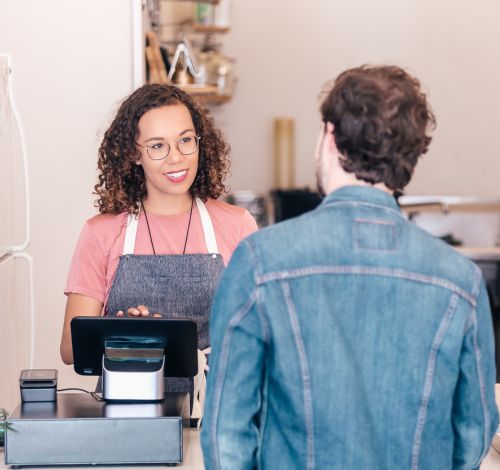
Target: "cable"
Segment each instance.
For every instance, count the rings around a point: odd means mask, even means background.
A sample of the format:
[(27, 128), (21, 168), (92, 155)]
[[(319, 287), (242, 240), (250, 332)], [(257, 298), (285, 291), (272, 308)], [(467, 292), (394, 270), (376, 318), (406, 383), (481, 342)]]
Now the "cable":
[(144, 61), (142, 30), (142, 0), (132, 0), (131, 4), (132, 8), (132, 87), (132, 91), (143, 84), (143, 75)]
[(28, 160), (25, 134), (23, 124), (14, 99), (13, 88), (13, 78), (12, 63), (10, 54), (2, 54), (2, 56), (6, 58), (8, 70), (7, 88), (9, 100), (13, 115), (17, 125), (20, 140), (23, 163), (24, 181), (26, 213), (25, 221), (26, 227), (26, 238), (23, 243), (12, 247), (13, 252), (17, 252), (24, 251), (30, 243), (31, 233), (31, 220), (30, 192), (29, 183)]
[(14, 97), (13, 88), (13, 79), (12, 60), (10, 54), (1, 54), (0, 57), (5, 58), (7, 65), (7, 90), (8, 98), (12, 112), (18, 128), (23, 165), (25, 197), (25, 207), (26, 211), (25, 215), (26, 235), (25, 241), (21, 244), (12, 246), (11, 251), (7, 254), (17, 258), (22, 258), (28, 261), (29, 268), (30, 290), (30, 316), (31, 322), (30, 349), (30, 368), (34, 368), (35, 319), (34, 298), (34, 291), (33, 258), (23, 251), (29, 246), (31, 235), (31, 216), (29, 175), (27, 149), (24, 128)]
[(74, 391), (79, 391), (87, 393), (91, 393), (91, 392), (82, 388), (75, 387), (71, 387), (69, 388), (57, 389), (57, 392)]
[(30, 336), (30, 351), (29, 368), (32, 369), (34, 368), (34, 354), (35, 332), (35, 318), (34, 297), (33, 266), (34, 262), (32, 256), (25, 252), (10, 252), (0, 258), (0, 264), (5, 262), (10, 259), (21, 258), (26, 260), (28, 264), (29, 281), (29, 285), (30, 313), (30, 319), (31, 323)]
[(104, 401), (104, 400), (101, 395), (100, 395), (96, 392), (92, 392), (81, 388), (73, 387), (69, 387), (71, 388), (57, 389), (57, 392), (74, 391), (78, 391), (83, 392), (89, 394), (97, 401)]
[(30, 360), (29, 358), (30, 369), (34, 369), (34, 362), (35, 340), (35, 323), (36, 315), (35, 317), (34, 296), (34, 261), (32, 257), (28, 253), (24, 252), (15, 252), (12, 254), (13, 258), (20, 258), (26, 260), (28, 264), (29, 283), (30, 313), (30, 318), (31, 322), (30, 327)]

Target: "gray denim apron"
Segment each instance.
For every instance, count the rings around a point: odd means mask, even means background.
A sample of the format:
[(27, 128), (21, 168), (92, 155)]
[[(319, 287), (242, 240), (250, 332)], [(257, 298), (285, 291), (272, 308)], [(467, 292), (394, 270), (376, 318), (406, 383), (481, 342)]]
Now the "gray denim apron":
[[(120, 309), (126, 314), (129, 308), (144, 304), (151, 314), (160, 313), (163, 318), (188, 319), (196, 322), (198, 335), (198, 348), (205, 354), (198, 353), (199, 361), (199, 380), (195, 379), (195, 384), (204, 380), (204, 369), (209, 370), (206, 366), (206, 356), (209, 352), (209, 339), (208, 322), (212, 300), (220, 276), (224, 268), (224, 262), (218, 250), (215, 234), (209, 213), (201, 200), (196, 197), (196, 202), (201, 219), (207, 250), (207, 254), (161, 255), (134, 255), (134, 250), (139, 216), (129, 215), (125, 238), (123, 254), (120, 258), (117, 270), (110, 291), (106, 307), (106, 316), (115, 316)], [(167, 392), (189, 392), (193, 404), (193, 378), (168, 378), (165, 385)], [(204, 389), (199, 393), (204, 395)], [(194, 388), (201, 388), (204, 384)]]

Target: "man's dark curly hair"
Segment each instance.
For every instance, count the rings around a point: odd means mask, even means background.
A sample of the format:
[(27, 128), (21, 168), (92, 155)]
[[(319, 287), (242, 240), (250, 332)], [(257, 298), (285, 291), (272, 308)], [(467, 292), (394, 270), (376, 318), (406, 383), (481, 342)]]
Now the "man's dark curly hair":
[(218, 198), (226, 189), (223, 182), (228, 172), (229, 162), (228, 157), (230, 149), (220, 131), (214, 125), (212, 118), (196, 104), (188, 94), (174, 86), (162, 84), (148, 84), (139, 88), (122, 103), (113, 121), (105, 134), (98, 153), (99, 182), (93, 187), (98, 198), (96, 204), (100, 213), (118, 214), (122, 212), (137, 213), (142, 199), (147, 195), (145, 177), (142, 165), (135, 164), (141, 155), (135, 143), (138, 135), (138, 121), (149, 110), (169, 105), (182, 104), (189, 110), (197, 135), (200, 136), (198, 170), (194, 181), (189, 191), (193, 197), (197, 197), (205, 201), (209, 198)]
[(336, 80), (333, 87), (321, 107), (323, 121), (332, 123), (336, 145), (342, 156), (340, 162), (344, 170), (355, 175), (359, 179), (373, 184), (383, 183), (392, 190), (402, 190), (410, 180), (418, 158), (427, 151), (431, 141), (430, 132), (435, 126), (435, 118), (424, 94), (421, 90), (419, 81), (397, 66), (364, 66), (344, 71)]

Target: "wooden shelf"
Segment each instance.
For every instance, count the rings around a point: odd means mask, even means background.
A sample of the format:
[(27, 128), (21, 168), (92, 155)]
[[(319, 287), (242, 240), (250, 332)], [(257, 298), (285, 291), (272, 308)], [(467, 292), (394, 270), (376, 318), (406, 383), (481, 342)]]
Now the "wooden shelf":
[(228, 102), (232, 99), (232, 97), (224, 95), (193, 95), (194, 98), (199, 102), (204, 104), (213, 105), (219, 105), (224, 104)]
[(219, 0), (164, 0), (162, 1), (167, 1), (174, 2), (172, 1), (179, 2), (186, 2), (184, 3), (190, 2), (199, 1), (197, 2), (211, 4), (215, 5), (219, 3)]
[(204, 24), (194, 23), (192, 26), (192, 30), (197, 33), (226, 33), (230, 31), (230, 27), (228, 26), (205, 25)]
[(206, 104), (217, 105), (226, 103), (231, 100), (231, 96), (217, 94), (217, 86), (205, 86), (193, 84), (188, 85), (176, 85), (176, 86), (192, 96), (201, 104)]
[(190, 84), (185, 85), (175, 84), (174, 85), (186, 92), (193, 95), (202, 95), (217, 94), (217, 86), (204, 85)]

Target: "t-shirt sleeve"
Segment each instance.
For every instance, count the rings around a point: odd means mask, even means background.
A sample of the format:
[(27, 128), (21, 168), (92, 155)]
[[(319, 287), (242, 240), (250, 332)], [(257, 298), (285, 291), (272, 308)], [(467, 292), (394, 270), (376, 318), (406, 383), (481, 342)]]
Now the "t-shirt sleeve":
[(249, 212), (248, 210), (245, 210), (242, 220), (239, 236), (238, 243), (245, 238), (254, 232), (258, 230), (257, 224), (253, 216)]
[(107, 258), (101, 245), (97, 237), (88, 221), (83, 228), (75, 249), (68, 276), (65, 294), (75, 293), (85, 295), (104, 303), (106, 287), (106, 274)]

